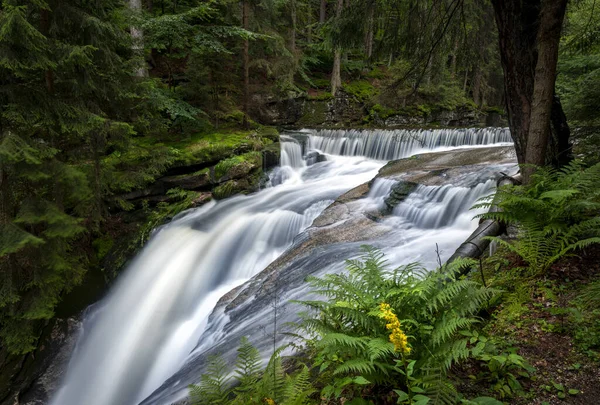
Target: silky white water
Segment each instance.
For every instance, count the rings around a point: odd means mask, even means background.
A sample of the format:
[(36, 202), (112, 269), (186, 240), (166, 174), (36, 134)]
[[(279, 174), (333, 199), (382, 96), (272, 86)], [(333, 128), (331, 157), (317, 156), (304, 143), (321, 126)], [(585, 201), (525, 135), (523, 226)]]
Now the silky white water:
[(312, 150), (318, 150), (329, 154), (351, 156), (365, 156), (373, 159), (384, 160), (394, 160), (433, 150), (445, 150), (458, 147), (465, 147), (484, 146), (494, 144), (508, 144), (513, 143), (508, 128), (468, 128), (464, 129), (412, 130), (321, 130), (308, 132), (308, 148)]
[[(51, 405), (136, 405), (154, 393), (145, 403), (168, 404), (185, 390), (187, 382), (176, 376), (201, 354), (222, 342), (228, 335), (239, 336), (257, 326), (268, 314), (268, 306), (247, 316), (243, 321), (230, 326), (228, 315), (217, 313), (208, 318), (221, 296), (250, 279), (283, 253), (300, 233), (339, 195), (373, 178), (386, 159), (414, 150), (400, 147), (387, 133), (388, 141), (377, 143), (370, 140), (371, 134), (350, 131), (346, 136), (339, 132), (313, 134), (304, 142), (289, 138), (282, 138), (282, 166), (271, 173), (271, 186), (253, 195), (235, 197), (188, 212), (157, 231), (150, 241), (84, 323), (83, 331), (69, 365), (63, 385), (51, 401)], [(476, 198), (490, 191), (492, 183), (483, 181), (471, 186), (431, 188), (420, 187), (381, 225), (391, 228), (390, 236), (379, 242), (395, 264), (426, 258), (432, 248), (431, 243), (439, 243), (448, 257), (475, 226), (467, 209)], [(455, 130), (456, 134), (432, 131), (419, 135), (427, 142), (419, 144), (419, 150), (451, 147), (448, 139), (462, 139), (457, 146), (474, 142), (475, 136)], [(305, 270), (314, 274), (341, 269), (343, 262), (336, 253), (356, 250), (356, 245), (337, 246), (338, 251), (323, 251), (324, 258)], [(358, 202), (367, 210), (381, 205), (394, 182), (379, 179), (373, 186), (368, 197)], [(308, 166), (302, 156), (314, 148), (327, 154), (327, 161)], [(290, 283), (285, 298), (299, 298), (306, 293), (306, 286)], [(485, 134), (476, 139), (479, 144), (505, 142), (504, 138)], [(170, 391), (155, 391), (173, 375)], [(337, 145), (341, 139), (352, 139), (354, 143), (351, 149)]]

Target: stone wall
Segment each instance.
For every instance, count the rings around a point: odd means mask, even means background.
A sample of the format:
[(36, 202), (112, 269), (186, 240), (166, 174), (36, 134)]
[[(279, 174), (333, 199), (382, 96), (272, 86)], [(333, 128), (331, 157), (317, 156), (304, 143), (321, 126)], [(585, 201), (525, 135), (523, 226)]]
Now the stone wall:
[(371, 112), (366, 104), (359, 101), (353, 96), (340, 90), (335, 98), (325, 99), (311, 98), (304, 95), (299, 95), (287, 98), (277, 98), (273, 96), (255, 95), (252, 100), (252, 107), (250, 113), (257, 122), (266, 125), (273, 125), (282, 127), (339, 128), (355, 128), (359, 127), (380, 128), (432, 127), (438, 126), (443, 127), (506, 126), (506, 119), (496, 112), (487, 113), (478, 109), (470, 107), (461, 107), (454, 110), (447, 110), (417, 111), (410, 113), (387, 114), (383, 116)]

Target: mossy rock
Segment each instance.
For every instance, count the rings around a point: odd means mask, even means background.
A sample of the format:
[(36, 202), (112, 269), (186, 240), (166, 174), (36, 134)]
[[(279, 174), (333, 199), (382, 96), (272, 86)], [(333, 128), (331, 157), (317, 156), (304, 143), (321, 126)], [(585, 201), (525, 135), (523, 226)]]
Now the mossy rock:
[(270, 169), (279, 165), (280, 163), (281, 147), (279, 142), (267, 146), (262, 150), (263, 156), (263, 169), (266, 170)]
[(367, 80), (360, 80), (358, 81), (354, 81), (343, 85), (343, 89), (349, 94), (355, 97), (359, 101), (366, 101), (371, 99), (379, 94), (379, 90), (375, 87)]
[(200, 163), (213, 164), (232, 156), (246, 153), (252, 151), (259, 151), (267, 145), (272, 143), (279, 138), (272, 129), (262, 129), (261, 127), (260, 131), (236, 131), (219, 133), (201, 134), (194, 135), (189, 139), (182, 142), (174, 143), (172, 146), (178, 150), (178, 158), (174, 166), (196, 165)]
[(308, 101), (305, 108), (305, 112), (298, 122), (298, 125), (301, 126), (312, 127), (321, 125), (327, 121), (327, 115), (329, 110), (329, 106), (327, 101)]
[(260, 137), (268, 139), (274, 142), (279, 142), (279, 136), (280, 136), (279, 132), (275, 127), (265, 126), (257, 130), (257, 133)]
[(392, 186), (390, 194), (384, 201), (389, 210), (392, 210), (403, 201), (418, 187), (417, 183), (406, 181), (399, 181)]
[(230, 158), (223, 160), (216, 165), (214, 169), (214, 176), (218, 183), (229, 180), (242, 178), (250, 174), (254, 170), (262, 168), (262, 154), (259, 152), (250, 152), (242, 155), (234, 156)]
[(261, 176), (255, 176), (236, 180), (230, 180), (216, 187), (213, 191), (213, 197), (217, 200), (221, 200), (232, 196), (238, 194), (245, 194), (256, 191), (258, 188)]
[(204, 188), (209, 186), (212, 182), (209, 167), (190, 174), (185, 174), (174, 176), (163, 177), (161, 180), (164, 185), (164, 188), (168, 189), (175, 188), (180, 188), (186, 190), (195, 190)]

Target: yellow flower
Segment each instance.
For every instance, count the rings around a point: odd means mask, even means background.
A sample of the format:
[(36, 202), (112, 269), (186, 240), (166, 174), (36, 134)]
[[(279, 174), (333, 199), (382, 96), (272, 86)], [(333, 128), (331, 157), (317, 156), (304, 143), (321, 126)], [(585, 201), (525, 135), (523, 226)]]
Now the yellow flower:
[(381, 316), (386, 322), (386, 328), (391, 331), (389, 338), (390, 342), (394, 344), (395, 350), (396, 352), (400, 352), (404, 354), (409, 354), (412, 349), (408, 346), (407, 335), (402, 331), (400, 322), (397, 317), (394, 313), (389, 304), (382, 302), (380, 305)]
[(273, 399), (269, 398), (265, 398), (265, 403), (266, 401), (267, 405), (276, 405), (275, 401)]

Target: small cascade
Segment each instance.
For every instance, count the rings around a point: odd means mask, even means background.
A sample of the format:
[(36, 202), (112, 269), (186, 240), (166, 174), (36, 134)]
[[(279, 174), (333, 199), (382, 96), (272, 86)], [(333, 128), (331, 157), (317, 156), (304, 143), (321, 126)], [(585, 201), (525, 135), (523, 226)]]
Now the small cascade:
[(400, 217), (416, 227), (422, 229), (435, 229), (450, 226), (460, 219), (462, 214), (468, 214), (469, 221), (476, 213), (469, 210), (477, 200), (491, 193), (496, 183), (492, 179), (472, 187), (461, 187), (452, 185), (436, 186), (418, 186), (416, 190), (408, 196), (408, 198), (396, 207), (393, 212), (394, 215)]
[(289, 136), (281, 136), (281, 166), (287, 166), (293, 168), (301, 168), (306, 166), (306, 163), (303, 157), (302, 145), (295, 139)]
[(378, 160), (392, 160), (406, 157), (427, 151), (469, 146), (482, 146), (496, 144), (512, 143), (509, 128), (470, 128), (468, 129), (403, 130), (320, 130), (311, 132), (308, 137), (308, 149), (320, 151), (327, 154), (349, 156), (362, 156)]

